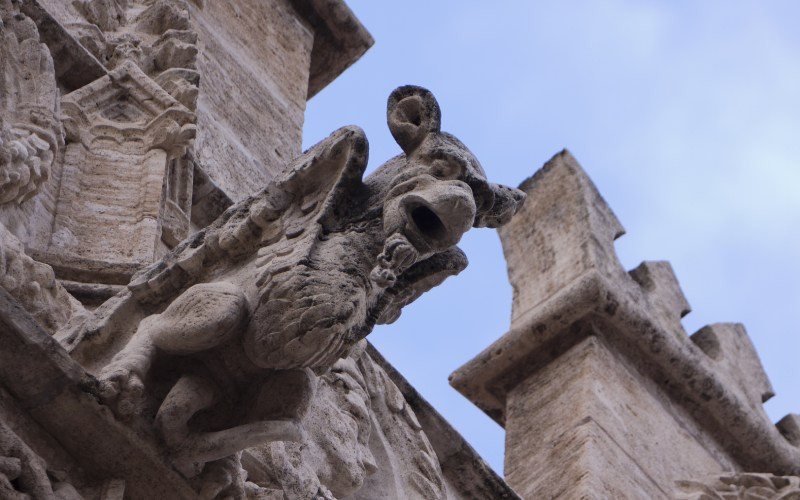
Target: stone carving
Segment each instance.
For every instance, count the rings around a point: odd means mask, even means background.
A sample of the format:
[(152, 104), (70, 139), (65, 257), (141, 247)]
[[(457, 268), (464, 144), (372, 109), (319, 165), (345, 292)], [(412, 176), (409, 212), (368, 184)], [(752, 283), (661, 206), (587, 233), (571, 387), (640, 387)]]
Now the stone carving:
[(62, 98), (68, 139), (72, 142), (83, 144), (89, 149), (119, 145), (123, 146), (121, 153), (159, 148), (165, 150), (172, 157), (178, 157), (184, 154), (194, 134), (194, 115), (151, 80), (134, 63), (126, 62), (108, 75)]
[(73, 4), (86, 18), (90, 22), (95, 24), (101, 29), (107, 31), (113, 30), (125, 24), (126, 20), (126, 8), (128, 4), (127, 0), (75, 0)]
[(434, 499), (445, 498), (444, 482), (437, 458), (416, 417), (397, 387), (364, 350), (365, 341), (361, 341), (353, 350), (349, 357), (338, 360), (328, 372), (318, 378), (309, 410), (303, 422), (305, 432), (301, 441), (271, 443), (247, 450), (243, 458), (250, 490), (283, 492), (286, 498), (336, 498), (369, 499), (375, 498)]
[[(157, 259), (189, 234), (193, 164), (186, 155), (189, 140), (194, 139), (199, 80), (196, 64), (197, 54), (197, 35), (191, 28), (188, 4), (183, 0), (73, 0), (73, 7), (88, 21), (68, 24), (68, 29), (110, 72), (109, 76), (80, 89), (65, 97), (64, 106), (68, 116), (69, 140), (84, 145), (90, 152), (68, 154), (66, 162), (66, 190), (53, 236), (51, 254), (62, 255), (66, 249), (72, 256), (92, 260), (67, 274), (79, 281), (96, 280), (122, 285), (130, 278), (132, 271)], [(105, 206), (119, 200), (116, 206), (105, 211), (113, 219), (119, 215), (128, 219), (116, 223), (119, 227), (133, 225), (134, 246), (128, 254), (113, 245), (104, 251), (108, 238), (91, 234), (97, 220), (79, 227), (82, 221), (95, 218), (97, 212), (81, 207), (74, 208), (73, 190), (81, 191), (83, 185), (108, 184), (109, 178), (124, 171), (130, 172), (130, 176), (121, 180), (124, 188), (109, 194), (112, 200), (91, 200)], [(96, 262), (113, 262), (125, 279), (115, 279), (85, 272), (87, 268), (97, 267)], [(159, 165), (162, 159), (154, 159), (148, 148), (159, 148), (167, 151), (167, 168)], [(131, 204), (130, 195), (141, 197), (141, 203), (133, 211), (120, 208)], [(139, 186), (128, 186), (135, 179), (146, 179), (142, 197)], [(85, 135), (93, 135), (97, 144), (92, 147), (85, 139)], [(107, 241), (84, 249), (88, 241)], [(93, 195), (103, 199), (105, 194), (95, 189)], [(104, 92), (114, 92), (116, 99), (108, 99)], [(143, 158), (130, 158), (132, 150)], [(99, 117), (94, 107), (104, 108)], [(120, 168), (123, 163), (137, 168)], [(150, 99), (159, 105), (148, 106)]]
[[(89, 260), (103, 262), (102, 269), (112, 267), (108, 263), (127, 263), (133, 266), (147, 265), (158, 258), (158, 243), (162, 236), (161, 218), (170, 214), (170, 237), (183, 239), (188, 232), (188, 203), (191, 181), (180, 182), (192, 165), (178, 160), (185, 154), (195, 133), (194, 114), (172, 97), (131, 62), (126, 62), (106, 76), (65, 96), (62, 101), (68, 140), (65, 155), (64, 172), (50, 244), (53, 253), (65, 253)], [(116, 228), (128, 237), (120, 240), (118, 232), (108, 232), (109, 227)]]
[(0, 498), (11, 500), (24, 500), (31, 499), (40, 500), (82, 500), (83, 498), (72, 485), (67, 482), (61, 473), (48, 470), (45, 461), (26, 445), (24, 441), (0, 419)]
[(747, 500), (751, 499), (768, 500), (793, 500), (800, 499), (800, 477), (794, 476), (779, 476), (763, 473), (732, 473), (702, 481), (686, 480), (678, 482), (678, 491), (676, 498), (682, 500)]
[(67, 325), (68, 321), (74, 317), (77, 322), (85, 313), (84, 308), (57, 282), (52, 268), (45, 264), (35, 261), (25, 253), (22, 243), (0, 224), (0, 287), (17, 299), (46, 332), (52, 334), (58, 329)]
[(367, 500), (373, 498), (392, 498), (437, 500), (447, 498), (443, 476), (437, 456), (415, 414), (396, 385), (391, 381), (386, 373), (366, 352), (359, 361), (359, 365), (364, 375), (371, 399), (371, 417), (373, 421), (373, 433), (371, 440), (375, 462), (382, 473), (373, 481), (369, 481), (353, 498)]
[(59, 111), (58, 104), (59, 93), (57, 89), (52, 59), (46, 46), (40, 42), (37, 27), (31, 19), (20, 13), (16, 2), (1, 0), (0, 5), (0, 75), (4, 76), (0, 83), (0, 204), (12, 202), (21, 203), (37, 193), (41, 185), (49, 178), (52, 164), (59, 147), (63, 145), (63, 131), (58, 116)]
[[(272, 441), (296, 442), (304, 439), (298, 422), (309, 412), (317, 376), (324, 375), (377, 325), (396, 320), (401, 308), (467, 265), (463, 253), (454, 246), (471, 226), (496, 226), (508, 221), (525, 197), (521, 192), (488, 182), (478, 160), (454, 136), (440, 131), (440, 110), (430, 91), (409, 85), (393, 91), (388, 104), (388, 126), (404, 152), (363, 180), (368, 145), (361, 129), (343, 127), (296, 160), (283, 176), (254, 196), (230, 208), (219, 220), (180, 244), (171, 254), (133, 278), (127, 289), (98, 309), (93, 320), (58, 335), (73, 356), (100, 376), (103, 398), (121, 418), (131, 419), (132, 425), (155, 426), (170, 451), (173, 464), (187, 477), (198, 477), (198, 489), (220, 490), (218, 477), (237, 477), (237, 454), (245, 448)], [(441, 497), (441, 478), (431, 468), (412, 480), (420, 490)], [(402, 403), (389, 397), (383, 420), (414, 422)], [(426, 444), (412, 422), (406, 441)]]
[(305, 432), (300, 442), (274, 442), (246, 450), (243, 460), (251, 490), (275, 492), (289, 498), (341, 498), (351, 494), (361, 487), (366, 477), (376, 471), (376, 463), (369, 447), (371, 428), (370, 392), (361, 369), (359, 359), (363, 349), (359, 345), (349, 357), (338, 360), (328, 372), (316, 379), (314, 396), (311, 400), (311, 405), (303, 422)]

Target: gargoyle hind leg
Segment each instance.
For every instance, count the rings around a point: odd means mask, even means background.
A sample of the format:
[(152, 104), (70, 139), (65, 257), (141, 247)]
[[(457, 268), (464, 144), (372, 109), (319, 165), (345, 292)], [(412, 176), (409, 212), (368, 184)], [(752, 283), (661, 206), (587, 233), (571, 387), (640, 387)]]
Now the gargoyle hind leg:
[(238, 286), (225, 282), (197, 284), (189, 288), (176, 298), (162, 313), (150, 315), (141, 321), (136, 332), (124, 349), (115, 355), (111, 362), (101, 371), (102, 395), (107, 401), (117, 399), (117, 412), (123, 417), (136, 412), (144, 392), (144, 379), (149, 371), (157, 351), (172, 355), (183, 356), (213, 348), (231, 339), (242, 326), (248, 315), (247, 300)]
[(299, 423), (287, 420), (269, 420), (250, 423), (219, 431), (191, 435), (185, 439), (171, 458), (173, 465), (182, 473), (188, 477), (197, 474), (204, 464), (210, 462), (234, 455), (242, 450), (264, 443), (276, 441), (284, 441), (297, 442), (303, 440), (303, 433)]
[(188, 422), (190, 418), (200, 410), (210, 407), (215, 401), (215, 389), (209, 381), (197, 375), (183, 375), (172, 388), (162, 403), (156, 415), (155, 423), (169, 449), (176, 449), (189, 435)]

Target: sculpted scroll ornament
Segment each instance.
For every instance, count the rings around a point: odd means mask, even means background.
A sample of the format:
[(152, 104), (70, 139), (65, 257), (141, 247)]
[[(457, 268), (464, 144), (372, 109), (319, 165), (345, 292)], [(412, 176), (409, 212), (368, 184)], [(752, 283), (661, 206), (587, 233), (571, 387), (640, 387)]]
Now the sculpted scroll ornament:
[[(440, 131), (440, 109), (430, 91), (409, 85), (393, 91), (388, 104), (388, 126), (404, 152), (362, 180), (367, 160), (367, 142), (360, 128), (343, 127), (296, 160), (281, 178), (254, 196), (230, 208), (220, 219), (177, 246), (172, 253), (134, 278), (126, 290), (97, 310), (95, 318), (77, 329), (59, 335), (69, 350), (101, 379), (103, 397), (120, 418), (130, 419), (132, 426), (155, 426), (167, 447), (173, 464), (210, 499), (241, 483), (237, 470), (240, 451), (267, 442), (299, 442), (305, 440), (304, 419), (315, 406), (314, 390), (337, 372), (331, 369), (348, 357), (375, 325), (395, 321), (402, 307), (467, 266), (464, 255), (455, 245), (470, 227), (495, 227), (509, 220), (525, 197), (520, 191), (489, 183), (477, 159), (454, 136)], [(431, 491), (442, 490), (434, 475), (428, 480)], [(387, 402), (387, 407), (402, 414), (404, 406)], [(376, 377), (367, 370), (361, 377)], [(431, 455), (424, 461), (436, 463)]]

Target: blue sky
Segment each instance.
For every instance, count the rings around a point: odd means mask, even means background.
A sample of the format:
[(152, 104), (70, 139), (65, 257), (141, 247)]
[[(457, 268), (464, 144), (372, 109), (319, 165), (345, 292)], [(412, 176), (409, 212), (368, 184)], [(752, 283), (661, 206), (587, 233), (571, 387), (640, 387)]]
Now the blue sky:
[[(581, 162), (628, 232), (617, 243), (618, 254), (628, 270), (643, 260), (670, 260), (693, 310), (683, 321), (688, 333), (714, 322), (742, 322), (747, 327), (778, 396), (764, 406), (774, 422), (789, 412), (800, 412), (800, 155), (800, 1), (625, 1), (401, 1), (349, 0), (348, 4), (377, 40), (363, 58), (308, 103), (303, 146), (311, 146), (342, 125), (355, 124), (365, 129), (370, 142), (370, 171), (400, 151), (385, 126), (385, 99), (396, 86), (412, 83), (432, 89), (443, 110), (443, 129), (456, 135), (477, 155), (492, 180), (516, 186), (565, 146)], [(447, 385), (447, 376), (505, 332), (510, 322), (510, 292), (499, 240), (494, 230), (482, 229), (469, 232), (460, 243), (471, 261), (467, 270), (409, 306), (395, 324), (377, 328), (370, 338), (381, 351), (499, 472), (503, 470), (503, 430)]]

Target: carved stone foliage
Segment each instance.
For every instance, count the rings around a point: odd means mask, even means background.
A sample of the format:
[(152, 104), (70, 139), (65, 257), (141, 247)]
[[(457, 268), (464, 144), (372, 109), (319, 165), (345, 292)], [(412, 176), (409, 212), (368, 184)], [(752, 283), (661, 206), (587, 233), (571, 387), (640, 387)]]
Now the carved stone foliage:
[(369, 390), (358, 362), (359, 353), (337, 361), (326, 374), (316, 377), (314, 394), (310, 401), (310, 406), (303, 421), (304, 433), (298, 442), (274, 442), (248, 449), (241, 459), (247, 475), (246, 489), (281, 494), (290, 499), (325, 498), (341, 498), (351, 494), (362, 486), (366, 477), (377, 470), (370, 448), (370, 436), (372, 427)]
[(241, 458), (247, 478), (244, 488), (252, 492), (282, 492), (286, 499), (335, 498), (362, 499), (386, 498), (407, 499), (445, 499), (444, 482), (437, 458), (415, 415), (396, 386), (363, 349), (363, 340), (347, 358), (340, 359), (323, 375), (317, 378), (315, 393), (303, 422), (305, 433), (299, 442), (275, 442), (248, 449)]
[(83, 308), (56, 280), (53, 270), (50, 266), (34, 260), (25, 253), (22, 243), (0, 224), (0, 288), (4, 289), (21, 304), (48, 333), (52, 334), (58, 329), (65, 326), (72, 317), (80, 317), (84, 312)]
[(681, 500), (794, 500), (800, 499), (800, 477), (794, 476), (778, 476), (762, 473), (733, 473), (701, 481), (687, 480), (678, 482), (679, 493), (675, 497)]
[(46, 46), (40, 42), (38, 30), (32, 20), (20, 13), (16, 3), (9, 0), (0, 0), (0, 204), (12, 202), (21, 203), (38, 192), (40, 186), (49, 178), (52, 164), (59, 147), (63, 145), (63, 131), (58, 116), (58, 93), (51, 55)]
[[(467, 259), (455, 245), (471, 226), (496, 226), (509, 220), (524, 198), (523, 193), (488, 182), (479, 162), (458, 139), (440, 130), (440, 110), (430, 91), (410, 86), (394, 90), (388, 102), (388, 126), (404, 152), (363, 180), (368, 144), (360, 128), (342, 128), (298, 158), (280, 178), (252, 197), (228, 209), (217, 221), (180, 244), (167, 257), (134, 277), (128, 288), (99, 308), (91, 320), (58, 336), (69, 351), (101, 380), (103, 401), (134, 427), (157, 430), (175, 467), (199, 488), (223, 492), (237, 480), (240, 451), (260, 444), (283, 441), (284, 455), (291, 462), (293, 444), (310, 435), (321, 404), (348, 404), (358, 427), (366, 423), (356, 414), (369, 398), (375, 439), (383, 442), (383, 464), (400, 464), (397, 446), (410, 446), (415, 473), (397, 478), (400, 491), (418, 491), (420, 499), (442, 497), (442, 480), (435, 457), (399, 392), (362, 358), (357, 371), (345, 358), (356, 356), (360, 342), (376, 324), (395, 321), (402, 307), (464, 268)], [(364, 444), (366, 434), (351, 423), (335, 436)], [(329, 491), (344, 491), (343, 479), (314, 472)], [(370, 468), (368, 454), (362, 450), (349, 458), (365, 471)], [(362, 377), (368, 389), (337, 393), (337, 387), (350, 387)], [(320, 443), (317, 450), (324, 455), (340, 445)], [(348, 488), (361, 481), (355, 471)]]
[(68, 27), (85, 47), (110, 69), (115, 69), (127, 61), (135, 63), (149, 76), (155, 80), (177, 100), (191, 110), (195, 110), (198, 93), (199, 74), (196, 70), (197, 46), (197, 35), (191, 29), (188, 6), (184, 0), (74, 0), (73, 4), (88, 22), (73, 24)]
[(371, 399), (371, 415), (373, 432), (370, 439), (370, 445), (377, 469), (376, 473), (365, 481), (364, 487), (355, 493), (353, 498), (367, 500), (372, 498), (423, 499), (437, 500), (446, 498), (444, 480), (438, 459), (414, 412), (399, 390), (386, 373), (366, 352), (359, 361)]

